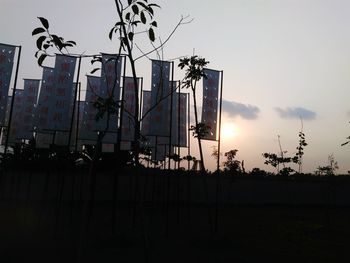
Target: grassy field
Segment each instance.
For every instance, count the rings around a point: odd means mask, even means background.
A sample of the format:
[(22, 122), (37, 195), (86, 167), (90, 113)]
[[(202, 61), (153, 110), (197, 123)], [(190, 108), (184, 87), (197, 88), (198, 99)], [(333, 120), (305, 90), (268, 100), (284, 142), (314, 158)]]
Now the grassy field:
[[(92, 203), (90, 216), (84, 209), (84, 201), (79, 196), (78, 190), (70, 201), (71, 181), (66, 179), (64, 186), (61, 171), (51, 174), (50, 187), (45, 188), (44, 173), (32, 178), (14, 173), (1, 178), (0, 199), (0, 262), (78, 262), (78, 254), (83, 262), (202, 262), (350, 262), (350, 208), (331, 205), (254, 205), (236, 205), (218, 202), (199, 203), (181, 198), (176, 199), (177, 191), (185, 193), (187, 189), (175, 186), (167, 188), (167, 181), (160, 177), (154, 181), (155, 202), (148, 202), (153, 190), (148, 195), (137, 191), (134, 184), (117, 186), (118, 191), (123, 189), (126, 194), (115, 202), (110, 199), (97, 199)], [(104, 192), (111, 190), (110, 182), (105, 180), (97, 190), (102, 197)], [(76, 187), (84, 178), (84, 174), (75, 178)], [(172, 192), (172, 197), (167, 199), (167, 189)], [(85, 225), (90, 217), (88, 230), (81, 226)], [(146, 180), (148, 186), (152, 185), (152, 180)], [(198, 187), (204, 185), (199, 182)], [(59, 192), (66, 187), (66, 191)], [(78, 249), (82, 243), (82, 250)]]

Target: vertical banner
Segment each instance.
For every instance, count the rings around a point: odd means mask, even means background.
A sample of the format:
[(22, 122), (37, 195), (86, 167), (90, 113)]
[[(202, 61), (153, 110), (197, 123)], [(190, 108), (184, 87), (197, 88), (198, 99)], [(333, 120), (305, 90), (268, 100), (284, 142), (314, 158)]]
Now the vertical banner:
[(142, 94), (143, 101), (142, 104), (142, 110), (141, 133), (144, 137), (145, 136), (150, 133), (149, 132), (150, 128), (151, 118), (149, 111), (151, 107), (151, 91), (143, 91)]
[[(61, 131), (59, 130), (56, 132), (54, 144), (57, 145), (65, 146), (68, 145), (69, 135), (69, 131), (63, 130), (65, 131)], [(69, 122), (71, 122), (72, 115), (73, 115), (73, 111), (75, 95), (75, 91), (77, 87), (77, 83), (75, 82), (73, 82), (72, 87), (72, 92), (71, 90), (72, 95), (69, 102), (69, 115), (68, 113), (69, 118)], [(75, 126), (73, 124), (72, 131), (73, 129), (72, 134), (71, 142), (74, 141), (74, 128)], [(73, 116), (73, 122), (74, 124), (76, 117), (76, 116)], [(75, 113), (77, 112), (76, 110)]]
[[(8, 124), (10, 112), (11, 103), (12, 99), (12, 96), (8, 96), (7, 100), (7, 104), (5, 116), (5, 122), (3, 123)], [(7, 132), (7, 128), (3, 128), (2, 131), (0, 144), (3, 145), (6, 143)], [(0, 127), (1, 129), (1, 125)]]
[(218, 104), (219, 84), (220, 72), (218, 71), (208, 69), (204, 69), (204, 73), (206, 77), (203, 78), (203, 95), (202, 114), (202, 118), (201, 122), (210, 127), (209, 132), (201, 139), (206, 140), (216, 140), (217, 120), (218, 113), (217, 108), (218, 110)]
[(74, 57), (57, 54), (56, 57), (54, 72), (54, 91), (50, 97), (49, 102), (50, 102), (48, 114), (48, 123), (47, 128), (51, 130), (62, 131), (70, 131), (70, 124), (71, 116), (70, 116), (72, 101), (72, 97), (74, 97), (73, 86), (73, 81), (75, 69), (76, 61), (76, 57)]
[(24, 107), (23, 109), (24, 95), (24, 90), (21, 90), (17, 89), (16, 92), (14, 100), (13, 113), (12, 111), (13, 116), (9, 133), (9, 143), (13, 143), (17, 142), (19, 138), (23, 115), (22, 114)]
[(14, 61), (15, 47), (2, 44), (0, 44), (0, 126), (7, 126), (7, 123), (5, 123), (5, 115), (8, 95), (11, 78), (13, 67)]
[(151, 98), (151, 107), (153, 108), (150, 113), (151, 117), (151, 121), (152, 125), (150, 126), (149, 135), (169, 136), (170, 132), (169, 125), (169, 114), (170, 94), (171, 90), (170, 81), (170, 62), (165, 61), (153, 60), (152, 63), (152, 75)]
[(175, 93), (173, 97), (173, 115), (172, 122), (173, 120), (172, 129), (172, 138), (171, 143), (173, 146), (186, 147), (187, 147), (187, 131), (188, 133), (187, 126), (187, 99), (188, 93)]
[(21, 119), (21, 123), (20, 127), (19, 132), (16, 136), (22, 139), (30, 139), (33, 137), (34, 125), (34, 118), (35, 110), (37, 102), (37, 98), (40, 82), (40, 80), (28, 79), (24, 79), (24, 80), (23, 103), (21, 107), (23, 108)]
[(48, 115), (50, 104), (50, 99), (49, 99), (52, 94), (54, 94), (54, 69), (49, 67), (43, 67), (43, 71), (40, 91), (39, 95), (38, 104), (36, 109), (35, 120), (36, 129), (37, 131), (41, 131), (48, 128)]
[(96, 141), (97, 139), (97, 128), (98, 130), (96, 118), (97, 110), (93, 105), (97, 98), (100, 93), (100, 89), (101, 81), (100, 77), (92, 76), (87, 76), (87, 85), (85, 101), (83, 104), (83, 110), (82, 121), (80, 129), (79, 139), (83, 140), (87, 140)]
[(73, 122), (74, 124), (72, 128), (72, 135), (71, 142), (73, 142), (71, 145), (72, 150), (78, 149), (79, 146), (81, 146), (83, 145), (79, 145), (79, 132), (82, 126), (82, 120), (84, 112), (83, 110), (85, 102), (86, 101), (82, 101), (79, 100), (75, 102), (77, 103), (76, 109), (77, 108), (74, 114), (74, 118)]
[[(125, 77), (124, 84), (123, 101), (124, 99), (123, 117), (122, 121), (121, 140), (124, 141), (134, 141), (134, 137), (135, 125), (134, 121), (135, 115), (135, 95), (136, 97), (135, 90), (134, 79), (131, 77)], [(139, 79), (137, 79), (137, 92), (139, 89), (139, 83), (140, 83)]]
[(167, 137), (161, 137), (155, 136), (150, 140), (150, 144), (152, 149), (152, 154), (151, 156), (153, 161), (164, 161), (166, 158), (168, 154), (174, 154), (174, 148), (172, 145), (169, 152), (169, 138)]
[[(100, 97), (107, 98), (113, 96), (114, 101), (120, 101), (120, 81), (121, 75), (122, 61), (123, 57), (116, 55), (112, 54), (102, 54), (101, 91)], [(118, 119), (118, 110), (117, 113), (114, 113), (109, 116), (108, 130), (102, 142), (109, 143), (117, 143)], [(108, 117), (106, 113), (102, 119), (97, 122), (98, 130), (102, 131), (106, 130)]]

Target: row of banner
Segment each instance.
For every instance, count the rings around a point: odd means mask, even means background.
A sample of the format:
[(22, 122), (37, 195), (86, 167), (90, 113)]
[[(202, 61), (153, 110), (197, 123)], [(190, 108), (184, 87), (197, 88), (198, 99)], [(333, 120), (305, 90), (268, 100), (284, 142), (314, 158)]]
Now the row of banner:
[[(98, 132), (105, 131), (103, 142), (107, 144), (116, 144), (118, 140), (118, 131), (120, 127), (120, 136), (119, 141), (122, 149), (130, 150), (135, 134), (135, 103), (141, 100), (134, 99), (141, 95), (142, 99), (141, 127), (141, 138), (147, 138), (146, 145), (152, 149), (153, 159), (158, 160), (163, 160), (167, 154), (173, 151), (172, 147), (188, 147), (188, 138), (189, 116), (188, 112), (189, 98), (188, 93), (179, 93), (179, 83), (174, 81), (170, 78), (173, 63), (166, 61), (152, 60), (151, 91), (142, 90), (141, 78), (135, 80), (131, 77), (122, 76), (122, 70), (125, 65), (125, 57), (111, 54), (101, 54), (101, 76), (86, 76), (87, 80), (86, 92), (84, 101), (76, 100), (80, 91), (78, 83), (73, 82), (76, 74), (77, 57), (56, 54), (54, 68), (43, 67), (42, 79), (24, 79), (24, 89), (17, 89), (11, 108), (12, 99), (9, 95), (9, 90), (14, 62), (15, 47), (7, 45), (0, 44), (0, 126), (8, 127), (10, 109), (12, 108), (12, 119), (8, 136), (10, 143), (25, 139), (29, 140), (35, 137), (37, 147), (46, 147), (52, 144), (73, 145), (77, 142), (81, 144), (93, 144), (97, 141)], [(202, 122), (210, 127), (210, 131), (203, 139), (216, 140), (218, 98), (220, 71), (205, 69), (206, 76), (203, 80)], [(104, 114), (102, 119), (96, 120), (97, 110), (94, 104), (100, 97), (106, 99), (111, 96), (121, 106), (117, 111), (110, 114)]]

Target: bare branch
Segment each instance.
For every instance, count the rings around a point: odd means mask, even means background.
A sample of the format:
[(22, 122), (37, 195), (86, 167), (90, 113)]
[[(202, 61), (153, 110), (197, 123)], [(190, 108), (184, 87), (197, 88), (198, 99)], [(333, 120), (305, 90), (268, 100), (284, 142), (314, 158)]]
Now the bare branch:
[(136, 58), (135, 57), (135, 61), (144, 57), (150, 54), (163, 47), (171, 38), (179, 27), (183, 25), (191, 23), (194, 19), (188, 20), (190, 21), (184, 21), (190, 17), (188, 16), (185, 17), (181, 16), (181, 18), (177, 24), (174, 28), (173, 30), (169, 35), (164, 42), (160, 44), (161, 45), (157, 47), (150, 51), (145, 53), (145, 54), (140, 56)]
[(146, 54), (144, 52), (139, 46), (135, 43), (136, 48), (146, 57), (150, 60), (152, 59)]

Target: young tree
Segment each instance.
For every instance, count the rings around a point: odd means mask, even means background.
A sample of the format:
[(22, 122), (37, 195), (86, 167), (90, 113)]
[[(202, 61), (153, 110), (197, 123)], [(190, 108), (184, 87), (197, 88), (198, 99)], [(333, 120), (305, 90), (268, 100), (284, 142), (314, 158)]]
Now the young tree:
[(195, 55), (194, 56), (182, 58), (178, 66), (182, 69), (185, 69), (185, 75), (184, 79), (181, 83), (183, 88), (190, 88), (192, 92), (194, 105), (195, 122), (195, 126), (191, 126), (190, 130), (192, 130), (195, 138), (197, 138), (198, 142), (201, 161), (201, 171), (205, 173), (205, 168), (202, 148), (201, 139), (209, 132), (210, 128), (206, 125), (204, 123), (200, 123), (198, 119), (197, 106), (196, 93), (197, 83), (204, 77), (206, 77), (204, 72), (204, 68), (209, 62), (202, 58)]
[(336, 170), (340, 168), (339, 167), (337, 162), (335, 159), (333, 154), (332, 154), (328, 156), (328, 160), (329, 164), (325, 166), (319, 166), (315, 172), (318, 175), (332, 176), (335, 175)]
[(226, 157), (226, 161), (223, 163), (225, 171), (229, 172), (233, 174), (242, 173), (241, 162), (235, 159), (238, 151), (237, 149), (234, 149), (227, 152), (225, 152), (224, 156)]
[[(341, 144), (341, 146), (344, 146), (350, 143), (350, 136), (346, 137), (347, 141)], [(349, 121), (349, 123), (350, 123), (350, 122)]]
[[(116, 34), (118, 41), (118, 55), (125, 54), (129, 62), (134, 83), (135, 91), (135, 108), (133, 125), (135, 130), (134, 135), (133, 152), (135, 165), (139, 166), (140, 140), (140, 136), (139, 100), (136, 65), (136, 61), (162, 49), (165, 44), (169, 41), (171, 37), (180, 26), (192, 22), (186, 17), (181, 17), (169, 36), (157, 46), (154, 44), (156, 40), (155, 28), (159, 27), (154, 15), (156, 8), (160, 8), (160, 6), (147, 0), (115, 0), (115, 4), (117, 13), (116, 24), (110, 29), (109, 37), (112, 41)], [(52, 47), (57, 49), (62, 53), (69, 54), (67, 47), (71, 47), (77, 44), (73, 41), (66, 41), (61, 37), (51, 34), (48, 29), (48, 21), (43, 18), (39, 18), (43, 24), (43, 28), (37, 28), (33, 31), (33, 35), (47, 32), (47, 36), (40, 36), (37, 41), (38, 51), (36, 54), (40, 66), (45, 58), (50, 55), (48, 49)], [(101, 118), (105, 113), (109, 114), (114, 112), (116, 107), (120, 103), (113, 98), (113, 91), (108, 98), (99, 98), (95, 104), (99, 111), (97, 115)], [(150, 51), (143, 52), (136, 42), (136, 38), (141, 35), (146, 35), (152, 47)], [(141, 51), (142, 55), (136, 57), (134, 53), (135, 47)], [(97, 57), (93, 58), (92, 63), (101, 59)], [(103, 137), (103, 132), (101, 136)]]

